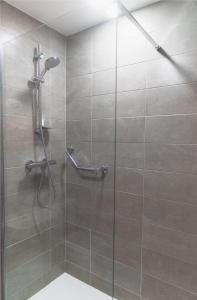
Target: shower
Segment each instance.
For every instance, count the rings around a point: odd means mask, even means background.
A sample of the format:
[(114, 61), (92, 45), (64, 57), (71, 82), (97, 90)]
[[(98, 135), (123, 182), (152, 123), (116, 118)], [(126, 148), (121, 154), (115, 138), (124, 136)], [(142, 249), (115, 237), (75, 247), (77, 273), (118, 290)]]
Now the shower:
[(40, 70), (40, 61), (43, 59), (44, 55), (40, 50), (40, 44), (38, 47), (34, 49), (34, 60), (33, 58), (34, 66), (34, 76), (32, 80), (31, 79), (31, 84), (33, 84), (33, 113), (34, 131), (41, 141), (43, 147), (44, 157), (41, 161), (36, 161), (30, 160), (26, 162), (25, 167), (28, 172), (31, 172), (33, 168), (40, 169), (41, 173), (40, 181), (38, 186), (37, 193), (37, 202), (41, 207), (48, 208), (48, 206), (43, 206), (40, 201), (40, 193), (42, 186), (45, 170), (47, 169), (54, 196), (54, 201), (56, 198), (56, 194), (55, 187), (51, 170), (50, 166), (56, 164), (56, 160), (49, 160), (46, 148), (45, 135), (45, 131), (51, 128), (46, 123), (43, 117), (42, 108), (42, 99), (41, 84), (45, 82), (44, 79), (45, 74), (51, 69), (57, 67), (60, 63), (60, 59), (56, 56), (46, 59), (42, 73)]
[(0, 2), (1, 31), (0, 48), (0, 218), (0, 300), (146, 300), (197, 300), (197, 142), (197, 1), (133, 0), (112, 0), (46, 1), (38, 8), (34, 0), (25, 1), (5, 0)]
[(36, 79), (43, 83), (44, 81), (43, 82), (44, 77), (47, 72), (48, 71), (52, 68), (53, 68), (57, 67), (60, 63), (60, 59), (57, 57), (52, 57), (48, 58), (45, 62), (45, 67), (38, 78)]

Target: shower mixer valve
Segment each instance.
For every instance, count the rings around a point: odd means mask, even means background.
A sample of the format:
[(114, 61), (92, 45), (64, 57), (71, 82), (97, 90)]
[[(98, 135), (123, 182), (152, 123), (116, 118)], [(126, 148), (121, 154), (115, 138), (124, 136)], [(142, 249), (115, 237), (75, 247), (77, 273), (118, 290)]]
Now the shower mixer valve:
[(56, 164), (56, 160), (49, 160), (47, 164), (47, 160), (45, 159), (42, 160), (37, 162), (31, 160), (27, 162), (26, 161), (25, 167), (29, 172), (33, 171), (31, 170), (37, 168), (43, 169), (46, 169), (48, 163), (50, 165), (54, 165)]

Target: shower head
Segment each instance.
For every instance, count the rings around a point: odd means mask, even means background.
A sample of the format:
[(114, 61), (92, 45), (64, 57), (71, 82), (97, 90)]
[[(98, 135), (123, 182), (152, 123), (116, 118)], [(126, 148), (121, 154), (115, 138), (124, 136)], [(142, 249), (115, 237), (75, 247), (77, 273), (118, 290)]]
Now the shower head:
[(45, 75), (47, 71), (48, 71), (52, 68), (54, 68), (60, 64), (60, 60), (59, 58), (55, 56), (56, 57), (51, 57), (46, 60), (45, 62), (45, 66), (43, 70), (40, 75), (39, 80), (41, 82), (42, 82)]
[(55, 68), (56, 66), (60, 64), (60, 59), (57, 57), (52, 57), (48, 58), (45, 62), (45, 70), (47, 70), (47, 71), (51, 69), (51, 68)]

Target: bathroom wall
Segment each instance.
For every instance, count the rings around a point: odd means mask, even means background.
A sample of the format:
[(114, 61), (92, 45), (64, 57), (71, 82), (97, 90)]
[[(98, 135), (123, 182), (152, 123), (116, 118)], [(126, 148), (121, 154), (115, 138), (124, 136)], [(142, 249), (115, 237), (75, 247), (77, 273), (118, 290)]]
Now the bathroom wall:
[[(5, 208), (6, 228), (5, 237), (6, 299), (27, 299), (50, 281), (63, 272), (64, 252), (64, 164), (65, 132), (65, 84), (66, 80), (65, 65), (65, 38), (56, 32), (5, 3), (3, 1), (0, 7), (1, 17), (0, 29), (1, 33), (1, 46), (3, 54), (3, 98), (4, 109), (3, 113), (4, 125), (5, 185)], [(44, 176), (43, 183), (40, 193), (40, 203), (36, 200), (38, 187), (40, 182), (41, 174), (37, 170), (29, 173), (25, 169), (25, 163), (29, 160), (39, 160), (44, 158), (43, 148), (39, 139), (33, 132), (32, 111), (33, 92), (28, 83), (34, 73), (33, 59), (34, 49), (39, 42), (46, 58), (56, 55), (60, 57), (61, 64), (46, 75), (46, 79), (42, 89), (44, 114), (50, 121), (51, 129), (45, 132), (45, 140), (47, 144), (47, 150), (49, 157), (57, 160), (57, 165), (51, 168), (55, 179), (56, 199), (53, 199), (53, 192), (49, 188), (48, 176)], [(42, 207), (48, 205), (49, 209)]]
[[(76, 149), (74, 154), (76, 159), (80, 165), (100, 167), (105, 164), (110, 168), (107, 175), (103, 179), (83, 173), (76, 172), (68, 160), (67, 162), (66, 217), (66, 271), (92, 285), (98, 288), (103, 284), (104, 277), (108, 281), (107, 292), (112, 295), (113, 281), (113, 235), (114, 213), (114, 163), (115, 133), (113, 129), (115, 124), (114, 113), (115, 87), (114, 76), (116, 41), (116, 22), (105, 25), (98, 26), (72, 36), (67, 39), (67, 123), (66, 127), (67, 131), (67, 147), (72, 146)], [(107, 70), (102, 80), (102, 70)], [(103, 266), (107, 264), (107, 269), (104, 273)], [(106, 109), (103, 108), (106, 103)]]
[[(127, 19), (121, 17), (118, 24), (117, 71), (117, 122), (116, 143), (115, 252), (114, 276), (115, 282), (114, 293), (116, 298), (126, 300), (160, 300), (197, 299), (196, 280), (197, 275), (196, 260), (196, 239), (197, 217), (196, 204), (197, 192), (196, 188), (197, 176), (196, 170), (197, 152), (197, 67), (197, 2), (192, 1), (162, 1), (135, 13), (136, 18), (164, 49), (165, 53), (160, 54), (151, 46)], [(67, 145), (71, 144), (77, 149), (76, 158), (82, 163), (88, 165), (105, 163), (111, 165), (110, 174), (113, 178), (114, 154), (115, 78), (115, 23), (108, 23), (70, 37), (67, 42), (67, 65), (68, 69), (67, 108)], [(114, 210), (113, 193), (108, 193), (113, 187), (113, 183), (107, 186), (105, 181), (100, 186), (86, 179), (79, 177), (68, 164), (67, 174), (66, 237), (66, 270), (77, 277), (111, 294), (112, 268), (113, 208)], [(99, 190), (95, 205), (95, 190)]]

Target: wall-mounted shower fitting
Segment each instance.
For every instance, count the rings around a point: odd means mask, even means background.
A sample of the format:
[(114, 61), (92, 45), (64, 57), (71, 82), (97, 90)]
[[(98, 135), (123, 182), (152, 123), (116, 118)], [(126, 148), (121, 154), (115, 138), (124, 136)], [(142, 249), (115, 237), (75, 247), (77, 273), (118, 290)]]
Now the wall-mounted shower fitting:
[(55, 56), (49, 58), (45, 61), (43, 70), (41, 72), (41, 61), (44, 57), (44, 55), (39, 44), (38, 43), (38, 48), (37, 46), (34, 50), (33, 64), (34, 62), (34, 75), (32, 79), (31, 81), (30, 79), (30, 85), (33, 89), (34, 93), (33, 108), (33, 115), (34, 129), (35, 133), (39, 134), (40, 132), (40, 128), (47, 129), (51, 128), (50, 123), (49, 125), (50, 122), (43, 117), (42, 108), (42, 84), (45, 82), (44, 79), (45, 74), (51, 69), (54, 68), (60, 64), (60, 60), (59, 58)]
[[(44, 159), (40, 161), (38, 161), (36, 162), (31, 160), (26, 163), (25, 165), (26, 171), (27, 169), (30, 173), (32, 170), (32, 169), (39, 168), (43, 170), (45, 170), (47, 167), (47, 161), (48, 160)], [(56, 164), (56, 160), (49, 160), (48, 163), (50, 165), (54, 165)]]

